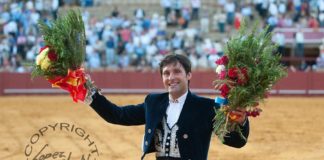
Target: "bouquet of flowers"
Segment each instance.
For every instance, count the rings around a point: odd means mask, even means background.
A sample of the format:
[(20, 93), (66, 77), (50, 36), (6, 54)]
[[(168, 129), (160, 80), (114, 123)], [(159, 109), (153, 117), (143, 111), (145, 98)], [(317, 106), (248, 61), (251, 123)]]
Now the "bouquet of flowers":
[(57, 20), (53, 21), (48, 24), (42, 21), (39, 22), (39, 27), (44, 39), (45, 45), (40, 51), (36, 58), (36, 63), (34, 64), (34, 68), (32, 72), (32, 78), (39, 76), (45, 77), (52, 85), (52, 87), (59, 87), (69, 92), (75, 102), (79, 100), (84, 101), (87, 91), (85, 87), (86, 81), (84, 70), (81, 66), (84, 61), (85, 57), (85, 32), (84, 25), (80, 11), (69, 10), (65, 16), (60, 16)]
[(273, 44), (271, 40), (271, 33), (267, 32), (267, 28), (261, 32), (257, 32), (256, 25), (254, 25), (252, 31), (248, 32), (245, 23), (243, 23), (240, 28), (239, 33), (228, 41), (225, 50), (225, 55), (220, 58), (216, 61), (217, 66), (216, 70), (217, 78), (213, 83), (216, 89), (220, 90), (221, 97), (216, 97), (215, 102), (220, 108), (216, 111), (216, 115), (214, 119), (214, 133), (218, 136), (221, 141), (224, 141), (224, 137), (231, 131), (236, 131), (240, 133), (242, 138), (245, 139), (240, 130), (239, 124), (233, 121), (238, 118), (236, 114), (232, 114), (232, 111), (239, 109), (245, 109), (247, 116), (251, 116), (255, 117), (260, 114), (261, 110), (258, 106), (260, 101), (263, 101), (266, 97), (273, 84), (285, 76), (286, 72), (284, 68), (280, 63), (280, 56), (276, 54), (277, 49), (277, 45)]

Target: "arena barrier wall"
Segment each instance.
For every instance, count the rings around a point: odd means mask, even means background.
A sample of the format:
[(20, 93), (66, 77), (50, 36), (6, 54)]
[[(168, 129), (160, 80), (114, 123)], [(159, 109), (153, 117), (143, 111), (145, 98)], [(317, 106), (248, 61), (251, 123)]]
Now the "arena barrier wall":
[[(164, 92), (160, 74), (157, 72), (92, 72), (91, 76), (96, 85), (101, 88), (103, 93), (133, 94), (149, 93), (156, 92)], [(312, 72), (290, 72), (287, 77), (283, 79), (272, 88), (271, 94), (276, 95), (324, 95), (324, 73)], [(0, 95), (30, 94), (60, 94), (68, 92), (55, 88), (51, 88), (51, 86), (44, 78), (39, 78), (31, 79), (30, 74), (28, 73), (6, 73), (2, 72), (0, 75)], [(216, 94), (220, 92), (213, 90), (212, 81), (214, 80), (216, 75), (213, 71), (199, 71), (193, 72), (193, 77), (190, 82), (191, 90), (196, 93), (207, 94)]]

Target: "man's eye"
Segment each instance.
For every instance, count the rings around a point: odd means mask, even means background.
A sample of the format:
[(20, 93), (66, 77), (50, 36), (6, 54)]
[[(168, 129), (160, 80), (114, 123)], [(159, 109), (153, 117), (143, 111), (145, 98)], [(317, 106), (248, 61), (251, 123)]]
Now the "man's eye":
[(173, 71), (176, 73), (180, 73), (182, 71), (178, 70)]
[(170, 74), (168, 72), (164, 72), (166, 73), (164, 73), (162, 74), (166, 76)]

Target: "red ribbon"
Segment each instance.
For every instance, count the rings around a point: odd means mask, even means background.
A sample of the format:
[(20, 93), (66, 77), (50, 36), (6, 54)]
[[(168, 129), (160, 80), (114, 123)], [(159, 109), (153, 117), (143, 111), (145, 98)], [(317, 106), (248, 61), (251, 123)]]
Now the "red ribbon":
[(84, 101), (86, 96), (87, 90), (84, 85), (86, 82), (84, 70), (81, 68), (77, 70), (69, 70), (67, 76), (64, 77), (60, 76), (55, 77), (51, 79), (47, 79), (52, 85), (52, 87), (59, 87), (63, 89), (68, 91), (73, 99), (74, 102), (78, 102), (78, 100), (83, 101)]

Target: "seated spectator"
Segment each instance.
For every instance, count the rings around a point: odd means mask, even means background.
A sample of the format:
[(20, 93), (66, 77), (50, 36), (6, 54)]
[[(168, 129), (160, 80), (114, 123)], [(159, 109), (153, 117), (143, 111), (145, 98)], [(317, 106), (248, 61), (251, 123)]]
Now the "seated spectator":
[(193, 50), (193, 52), (189, 54), (189, 57), (188, 55), (190, 62), (191, 60), (192, 69), (197, 69), (198, 63), (198, 56)]
[(267, 24), (269, 25), (269, 29), (268, 30), (269, 32), (273, 31), (273, 29), (277, 26), (278, 22), (278, 18), (277, 17), (272, 15), (273, 16), (269, 16), (267, 20)]
[(145, 57), (147, 61), (148, 62), (149, 62), (151, 66), (153, 66), (152, 63), (153, 57), (154, 57), (157, 52), (158, 54), (158, 49), (156, 45), (155, 46), (155, 41), (151, 41), (151, 42), (146, 48), (146, 52), (145, 50), (146, 54), (146, 57)]
[(320, 53), (316, 60), (316, 64), (315, 67), (316, 71), (324, 71), (324, 38), (322, 41), (322, 45), (320, 45), (319, 50), (320, 48)]
[(136, 9), (135, 9), (134, 13), (134, 17), (137, 19), (143, 19), (145, 16), (145, 12), (142, 8), (138, 8)]
[(285, 41), (285, 37), (284, 33), (280, 32), (276, 32), (273, 37), (274, 43), (275, 41), (278, 45), (278, 53), (285, 57), (288, 56), (284, 51), (286, 43)]
[(197, 67), (197, 69), (204, 70), (210, 67), (208, 65), (208, 60), (206, 54), (202, 54), (204, 55), (198, 56)]
[(92, 46), (89, 44), (87, 44), (86, 47), (86, 56), (88, 61), (87, 62), (87, 67), (92, 70), (96, 70), (100, 68), (100, 63), (101, 65), (99, 53), (94, 50), (93, 46)]
[(241, 13), (244, 17), (249, 17), (250, 20), (253, 20), (254, 17), (253, 12), (251, 6), (247, 3), (246, 3), (242, 6)]
[(319, 71), (324, 72), (324, 53), (321, 53), (317, 59), (316, 60), (316, 71)]
[(111, 16), (114, 17), (118, 17), (119, 15), (119, 10), (117, 6), (114, 6), (114, 8), (112, 12), (111, 11)]
[(166, 19), (170, 13), (171, 11), (171, 7), (172, 3), (171, 0), (160, 0), (160, 4), (164, 9), (164, 18)]
[(243, 17), (242, 17), (241, 13), (237, 12), (236, 14), (235, 12), (234, 26), (235, 29), (238, 30), (239, 30), (240, 26), (241, 26), (241, 22)]
[(183, 40), (181, 35), (182, 33), (178, 31), (172, 35), (171, 42), (171, 46), (173, 50), (182, 49), (183, 45)]
[(201, 0), (191, 0), (192, 14), (192, 20), (196, 20), (199, 19), (199, 13), (201, 6)]
[(319, 18), (320, 27), (324, 27), (324, 13), (319, 13), (318, 19)]
[(285, 14), (284, 17), (283, 23), (283, 27), (292, 27), (293, 26), (293, 22), (291, 17), (288, 16), (290, 15)]
[(188, 28), (188, 26), (190, 22), (191, 18), (190, 16), (190, 12), (188, 7), (184, 7), (183, 9), (182, 7), (182, 15), (178, 20), (178, 24), (182, 27), (180, 28), (184, 29)]
[[(180, 53), (187, 53), (197, 68), (213, 68), (215, 59), (223, 55), (222, 46), (218, 43), (214, 43), (214, 39), (223, 39), (225, 42), (234, 31), (235, 28), (238, 29), (241, 22), (241, 16), (235, 16), (241, 14), (244, 18), (255, 15), (255, 10), (251, 8), (254, 6), (261, 15), (254, 18), (261, 18), (262, 21), (271, 25), (271, 29), (276, 27), (299, 28), (309, 27), (314, 28), (324, 27), (324, 0), (314, 0), (310, 1), (300, 0), (257, 0), (242, 2), (231, 0), (218, 0), (214, 2), (218, 7), (211, 17), (208, 13), (213, 5), (209, 5), (202, 6), (205, 1), (197, 0), (184, 1), (182, 0), (160, 0), (161, 4), (165, 10), (165, 15), (160, 15), (151, 12), (151, 7), (149, 10), (137, 9), (137, 5), (135, 12), (128, 12), (118, 9), (118, 3), (112, 7), (113, 11), (101, 16), (105, 17), (102, 21), (96, 14), (92, 14), (94, 10), (83, 10), (82, 15), (85, 25), (87, 41), (87, 59), (90, 69), (106, 67), (109, 69), (118, 68), (137, 68), (137, 66), (130, 66), (130, 64), (137, 64), (141, 66), (140, 68), (147, 67), (158, 68), (158, 61), (165, 54), (173, 50)], [(46, 24), (51, 19), (55, 19), (55, 14), (51, 13), (57, 11), (62, 5), (61, 1), (55, 0), (51, 1), (55, 7), (51, 8), (51, 3), (39, 0), (35, 1), (10, 1), (6, 0), (1, 2), (0, 13), (0, 61), (0, 70), (22, 72), (24, 68), (20, 64), (33, 62), (37, 53), (44, 42), (40, 41), (41, 37), (37, 26), (38, 20), (43, 20)], [(308, 38), (309, 34), (297, 33), (294, 37), (279, 35), (274, 35), (274, 41), (278, 43), (280, 52), (284, 54), (287, 43), (292, 43), (291, 50), (291, 54), (301, 58), (295, 69), (303, 70), (308, 69), (305, 61), (301, 62), (304, 56), (304, 42), (309, 43)], [(222, 37), (212, 34), (208, 34), (210, 23), (213, 31), (220, 31)], [(322, 51), (316, 61), (319, 68), (323, 62)], [(199, 21), (189, 25), (189, 20), (196, 19), (200, 16)], [(96, 4), (94, 0), (80, 0), (84, 7), (85, 3), (90, 1)], [(181, 34), (175, 33), (176, 36), (170, 38), (175, 29)], [(205, 61), (208, 61), (209, 65), (205, 66)], [(133, 18), (131, 19), (127, 18), (127, 14)], [(21, 59), (16, 58), (15, 55), (19, 55)], [(201, 16), (195, 11), (202, 12)], [(26, 67), (27, 72), (31, 69)], [(151, 14), (146, 16), (145, 12)], [(206, 39), (211, 39), (208, 41), (202, 41)]]
[(202, 33), (204, 33), (208, 34), (209, 32), (209, 19), (208, 12), (204, 12), (204, 14), (200, 20), (200, 29)]
[(154, 13), (152, 16), (151, 22), (151, 26), (154, 28), (158, 28), (159, 26), (159, 14), (158, 13)]
[(214, 14), (213, 19), (213, 29), (220, 32), (221, 33), (225, 33), (226, 16), (226, 15), (223, 9), (219, 9), (221, 10), (216, 10), (218, 11)]
[(278, 6), (273, 2), (269, 4), (269, 6), (268, 11), (271, 16), (277, 16), (278, 14)]
[(124, 54), (121, 54), (119, 59), (118, 66), (123, 69), (128, 68), (130, 64), (130, 58), (126, 53), (122, 53)]
[(176, 14), (174, 10), (173, 9), (170, 13), (170, 15), (169, 13), (167, 19), (166, 17), (167, 26), (176, 26), (178, 22), (177, 21)]
[(279, 4), (278, 5), (278, 12), (281, 14), (286, 14), (287, 8), (286, 4), (285, 4), (284, 0), (280, 0)]
[(234, 0), (228, 0), (225, 4), (224, 9), (225, 7), (226, 15), (226, 21), (228, 25), (233, 25), (234, 23), (235, 13), (236, 7), (234, 2), (232, 1)]
[(173, 0), (173, 2), (172, 6), (174, 11), (175, 11), (175, 15), (176, 19), (179, 19), (181, 16), (181, 10), (183, 6), (183, 4), (182, 0)]
[(295, 56), (298, 57), (302, 57), (300, 58), (304, 57), (304, 34), (302, 30), (300, 29), (298, 29), (298, 30), (294, 35), (296, 45), (295, 50)]
[(308, 21), (308, 27), (315, 29), (318, 29), (319, 27), (319, 23), (315, 17), (316, 16), (311, 16)]

